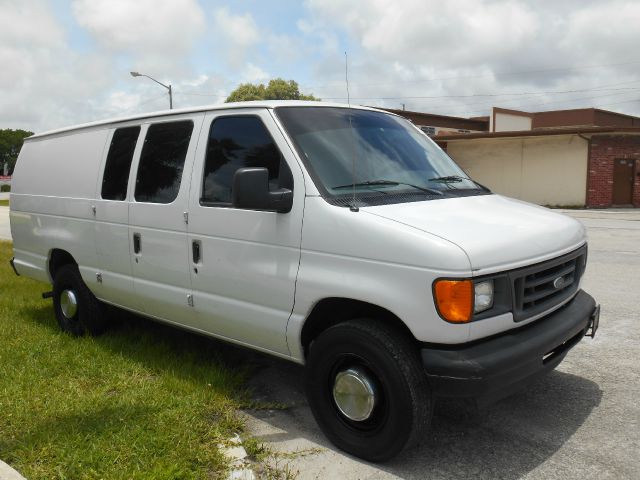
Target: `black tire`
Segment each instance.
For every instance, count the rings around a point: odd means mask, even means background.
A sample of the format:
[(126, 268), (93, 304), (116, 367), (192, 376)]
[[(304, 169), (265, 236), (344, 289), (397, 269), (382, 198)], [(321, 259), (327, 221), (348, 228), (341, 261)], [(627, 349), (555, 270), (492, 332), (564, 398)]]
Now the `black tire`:
[[(53, 302), (55, 315), (61, 330), (76, 336), (81, 336), (86, 332), (92, 335), (100, 335), (106, 328), (106, 321), (103, 306), (92, 293), (85, 284), (76, 265), (72, 264), (66, 264), (59, 268), (55, 275), (53, 289)], [(65, 296), (69, 299), (69, 294), (64, 292), (71, 292), (76, 301), (75, 313), (70, 314), (70, 309), (64, 305)]]
[[(369, 461), (378, 462), (390, 459), (405, 449), (416, 445), (426, 432), (431, 420), (433, 410), (431, 394), (415, 342), (403, 332), (375, 319), (356, 319), (332, 327), (323, 332), (311, 345), (306, 366), (306, 391), (309, 404), (317, 422), (329, 440), (342, 450)], [(375, 386), (375, 403), (367, 419), (356, 421), (344, 414), (337, 405), (333, 391), (336, 375), (353, 367), (360, 372)]]

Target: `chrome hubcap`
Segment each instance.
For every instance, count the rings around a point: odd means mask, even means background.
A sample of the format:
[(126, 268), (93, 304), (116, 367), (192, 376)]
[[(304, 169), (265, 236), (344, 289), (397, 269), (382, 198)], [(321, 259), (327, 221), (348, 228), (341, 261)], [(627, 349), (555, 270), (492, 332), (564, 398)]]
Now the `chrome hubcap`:
[(368, 419), (372, 413), (376, 403), (376, 395), (374, 384), (369, 376), (360, 367), (352, 367), (346, 370), (341, 371), (336, 375), (333, 388), (333, 398), (340, 412), (352, 421), (363, 421)]
[(75, 292), (71, 290), (66, 289), (61, 293), (60, 298), (60, 304), (61, 310), (64, 316), (68, 319), (73, 318), (77, 312), (77, 298)]

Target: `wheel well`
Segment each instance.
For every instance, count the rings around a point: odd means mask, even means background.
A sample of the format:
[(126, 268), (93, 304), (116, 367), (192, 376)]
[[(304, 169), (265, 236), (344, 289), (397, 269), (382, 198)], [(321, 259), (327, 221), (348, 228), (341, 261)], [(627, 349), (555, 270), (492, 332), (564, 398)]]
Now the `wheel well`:
[(352, 299), (344, 298), (325, 298), (317, 303), (306, 320), (301, 333), (301, 342), (306, 356), (309, 346), (313, 340), (325, 330), (337, 324), (356, 318), (374, 318), (382, 320), (407, 334), (413, 339), (415, 338), (407, 326), (401, 319), (391, 312), (382, 307), (370, 303)]
[(49, 271), (52, 281), (55, 277), (55, 275), (59, 268), (67, 264), (78, 264), (75, 260), (67, 251), (59, 249), (52, 249), (49, 260)]

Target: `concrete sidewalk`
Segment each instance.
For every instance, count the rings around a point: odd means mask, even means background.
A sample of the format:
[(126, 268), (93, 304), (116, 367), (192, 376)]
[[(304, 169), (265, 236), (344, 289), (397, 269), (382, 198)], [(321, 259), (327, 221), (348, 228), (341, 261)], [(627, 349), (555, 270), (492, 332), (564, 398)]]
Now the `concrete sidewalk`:
[(7, 240), (11, 241), (12, 240), (10, 228), (9, 215), (9, 207), (0, 206), (0, 240)]
[(0, 480), (26, 480), (20, 474), (5, 463), (0, 460)]

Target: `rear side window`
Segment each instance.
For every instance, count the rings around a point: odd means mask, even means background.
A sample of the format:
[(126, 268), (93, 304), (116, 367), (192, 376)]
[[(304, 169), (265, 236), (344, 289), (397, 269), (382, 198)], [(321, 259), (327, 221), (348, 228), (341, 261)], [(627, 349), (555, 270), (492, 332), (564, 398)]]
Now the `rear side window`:
[(193, 121), (178, 121), (150, 125), (146, 135), (138, 169), (135, 192), (135, 200), (140, 202), (161, 203), (172, 203), (178, 195), (186, 155), (191, 137), (193, 126)]
[(116, 129), (113, 135), (106, 161), (102, 184), (101, 195), (103, 199), (114, 200), (124, 200), (126, 197), (127, 187), (132, 159), (140, 131), (140, 126), (129, 127)]
[(233, 176), (238, 169), (246, 167), (264, 167), (268, 169), (270, 187), (274, 189), (280, 186), (292, 188), (292, 180), (290, 171), (282, 159), (281, 154), (263, 123), (257, 116), (232, 116), (215, 119), (210, 129), (203, 180), (201, 204), (205, 205), (218, 204), (232, 204), (232, 188)]

